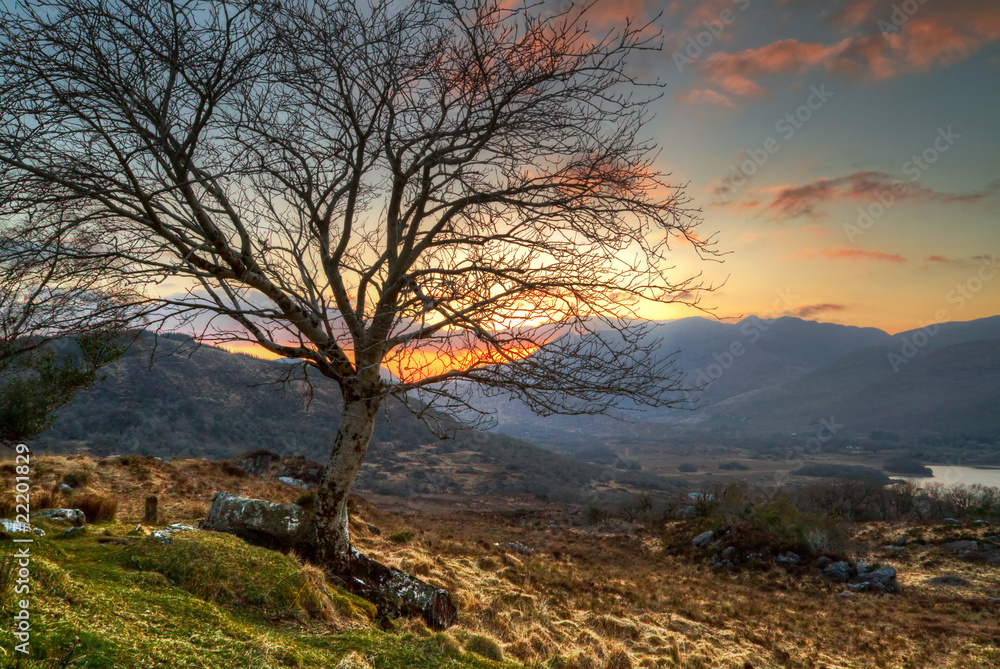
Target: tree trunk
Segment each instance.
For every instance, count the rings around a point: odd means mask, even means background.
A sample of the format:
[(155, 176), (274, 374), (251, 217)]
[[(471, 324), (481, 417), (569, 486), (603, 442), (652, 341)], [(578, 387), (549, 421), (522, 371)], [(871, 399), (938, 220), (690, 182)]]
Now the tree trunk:
[(316, 494), (315, 505), (315, 526), (317, 558), (326, 566), (349, 574), (351, 565), (351, 545), (348, 520), (347, 503), (351, 487), (365, 456), (374, 427), (375, 418), (379, 404), (378, 400), (349, 399), (345, 397), (343, 412), (328, 465)]

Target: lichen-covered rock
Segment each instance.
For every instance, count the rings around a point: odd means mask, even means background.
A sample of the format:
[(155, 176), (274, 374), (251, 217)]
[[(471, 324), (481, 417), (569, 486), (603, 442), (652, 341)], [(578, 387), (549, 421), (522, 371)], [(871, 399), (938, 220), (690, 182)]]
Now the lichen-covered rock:
[(74, 527), (82, 527), (87, 523), (83, 511), (76, 509), (61, 508), (59, 509), (48, 509), (30, 514), (32, 518), (47, 518), (53, 520), (59, 520), (68, 522)]
[(280, 504), (267, 501), (240, 497), (226, 492), (217, 492), (214, 497), (207, 517), (201, 524), (201, 529), (233, 534), (255, 544), (284, 551), (311, 544), (312, 538), (312, 525), (307, 511), (296, 504)]

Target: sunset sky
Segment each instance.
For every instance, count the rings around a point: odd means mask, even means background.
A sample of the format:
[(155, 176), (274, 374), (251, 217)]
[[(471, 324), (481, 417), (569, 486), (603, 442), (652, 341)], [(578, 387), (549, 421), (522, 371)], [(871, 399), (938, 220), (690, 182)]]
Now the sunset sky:
[[(719, 248), (731, 252), (721, 266), (701, 265), (709, 279), (729, 279), (723, 289), (704, 297), (703, 306), (715, 308), (718, 315), (798, 315), (810, 319), (878, 327), (894, 333), (934, 320), (968, 320), (1000, 313), (1000, 269), (993, 260), (1000, 247), (1000, 4), (994, 0), (842, 0), (677, 0), (667, 3), (624, 0), (597, 6), (592, 22), (610, 20), (614, 11), (656, 19), (667, 40), (662, 52), (646, 54), (646, 67), (666, 84), (664, 97), (656, 102), (650, 130), (662, 147), (660, 162), (704, 210), (704, 232), (718, 231)], [(649, 312), (651, 317), (668, 318), (695, 314), (680, 310)], [(700, 268), (681, 252), (679, 271)]]

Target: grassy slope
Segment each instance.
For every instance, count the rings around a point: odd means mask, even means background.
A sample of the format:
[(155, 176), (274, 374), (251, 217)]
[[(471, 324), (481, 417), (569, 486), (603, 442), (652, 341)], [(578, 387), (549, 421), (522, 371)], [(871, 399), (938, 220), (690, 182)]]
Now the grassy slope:
[[(356, 544), (365, 552), (451, 590), (460, 608), (460, 626), (434, 635), (417, 622), (401, 621), (391, 633), (376, 631), (363, 616), (364, 607), (338, 592), (328, 592), (332, 606), (317, 605), (315, 572), (294, 560), (211, 532), (178, 537), (171, 549), (143, 540), (127, 545), (120, 543), (141, 514), (142, 495), (156, 491), (169, 521), (194, 520), (215, 488), (233, 489), (251, 495), (285, 501), (299, 492), (269, 481), (230, 477), (214, 463), (191, 461), (93, 461), (87, 458), (47, 457), (34, 463), (36, 485), (47, 490), (68, 471), (91, 470), (90, 488), (115, 492), (122, 502), (118, 524), (92, 526), (84, 539), (45, 539), (36, 544), (36, 647), (58, 650), (76, 635), (86, 642), (86, 661), (74, 666), (113, 667), (336, 667), (347, 652), (358, 651), (376, 669), (498, 667), (462, 650), (478, 639), (493, 643), (513, 667), (519, 662), (538, 669), (743, 669), (748, 662), (753, 668), (866, 669), (893, 667), (969, 669), (1000, 665), (1000, 634), (989, 598), (1000, 597), (996, 568), (956, 561), (938, 546), (944, 541), (995, 532), (993, 528), (872, 526), (861, 528), (860, 545), (878, 546), (907, 531), (915, 547), (902, 554), (870, 557), (899, 568), (904, 593), (893, 597), (838, 598), (840, 587), (810, 573), (764, 572), (719, 573), (694, 558), (689, 538), (707, 528), (701, 519), (669, 525), (666, 551), (658, 535), (604, 535), (592, 528), (567, 526), (559, 513), (504, 516), (468, 513), (393, 515), (362, 502), (352, 523)], [(945, 573), (958, 574), (972, 583), (967, 589), (932, 588), (923, 579)], [(503, 545), (516, 540), (534, 549), (526, 555)], [(380, 535), (369, 530), (360, 518), (381, 528)], [(99, 543), (107, 529), (113, 541)], [(9, 612), (0, 627), (10, 630)]]
[[(366, 603), (352, 602), (349, 594), (330, 592), (335, 606), (325, 618), (316, 618), (304, 596), (310, 590), (293, 577), (302, 570), (293, 559), (247, 545), (232, 537), (199, 532), (177, 537), (173, 546), (161, 547), (156, 539), (136, 539), (136, 544), (98, 543), (106, 532), (120, 537), (129, 527), (113, 524), (90, 530), (85, 537), (65, 540), (42, 538), (32, 546), (34, 585), (31, 597), (34, 632), (30, 643), (36, 657), (58, 657), (80, 639), (71, 667), (116, 667), (226, 668), (331, 667), (351, 651), (357, 651), (376, 667), (485, 668), (496, 665), (434, 639), (376, 631), (362, 614)], [(171, 570), (170, 560), (150, 559), (136, 563), (135, 552), (173, 552), (190, 557), (194, 546), (203, 560), (223, 561), (234, 570), (213, 581), (217, 585), (245, 583), (250, 580), (276, 585), (282, 596), (244, 592), (240, 600), (203, 590), (205, 585), (182, 578), (174, 586), (162, 572)], [(2, 614), (4, 631), (12, 628), (9, 609)], [(50, 525), (50, 537), (59, 531)]]

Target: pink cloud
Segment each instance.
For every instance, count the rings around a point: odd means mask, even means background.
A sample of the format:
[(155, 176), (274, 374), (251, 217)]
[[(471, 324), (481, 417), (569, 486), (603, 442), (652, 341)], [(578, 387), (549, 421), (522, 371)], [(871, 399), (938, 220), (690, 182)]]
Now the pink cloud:
[[(898, 13), (899, 0), (858, 0), (844, 5), (827, 19), (833, 28), (850, 33), (839, 41), (828, 44), (803, 42), (793, 39), (780, 40), (760, 47), (732, 53), (716, 52), (700, 63), (699, 71), (709, 83), (733, 97), (756, 98), (765, 94), (760, 80), (767, 76), (793, 74), (800, 75), (817, 68), (838, 75), (875, 81), (891, 79), (908, 74), (939, 70), (966, 60), (987, 45), (1000, 40), (1000, 3), (977, 0), (953, 0), (949, 2), (927, 2), (910, 16)], [(783, 2), (787, 5), (804, 3)]]
[(919, 186), (911, 180), (900, 180), (885, 172), (873, 171), (860, 171), (844, 176), (831, 178), (823, 177), (800, 185), (782, 185), (752, 191), (743, 199), (736, 203), (739, 208), (747, 211), (760, 209), (778, 219), (810, 218), (820, 220), (828, 215), (823, 209), (824, 205), (839, 201), (888, 202), (896, 203), (903, 202), (953, 204), (974, 204), (984, 201), (1000, 189), (1000, 181), (996, 181), (980, 191), (961, 194), (939, 191)]

